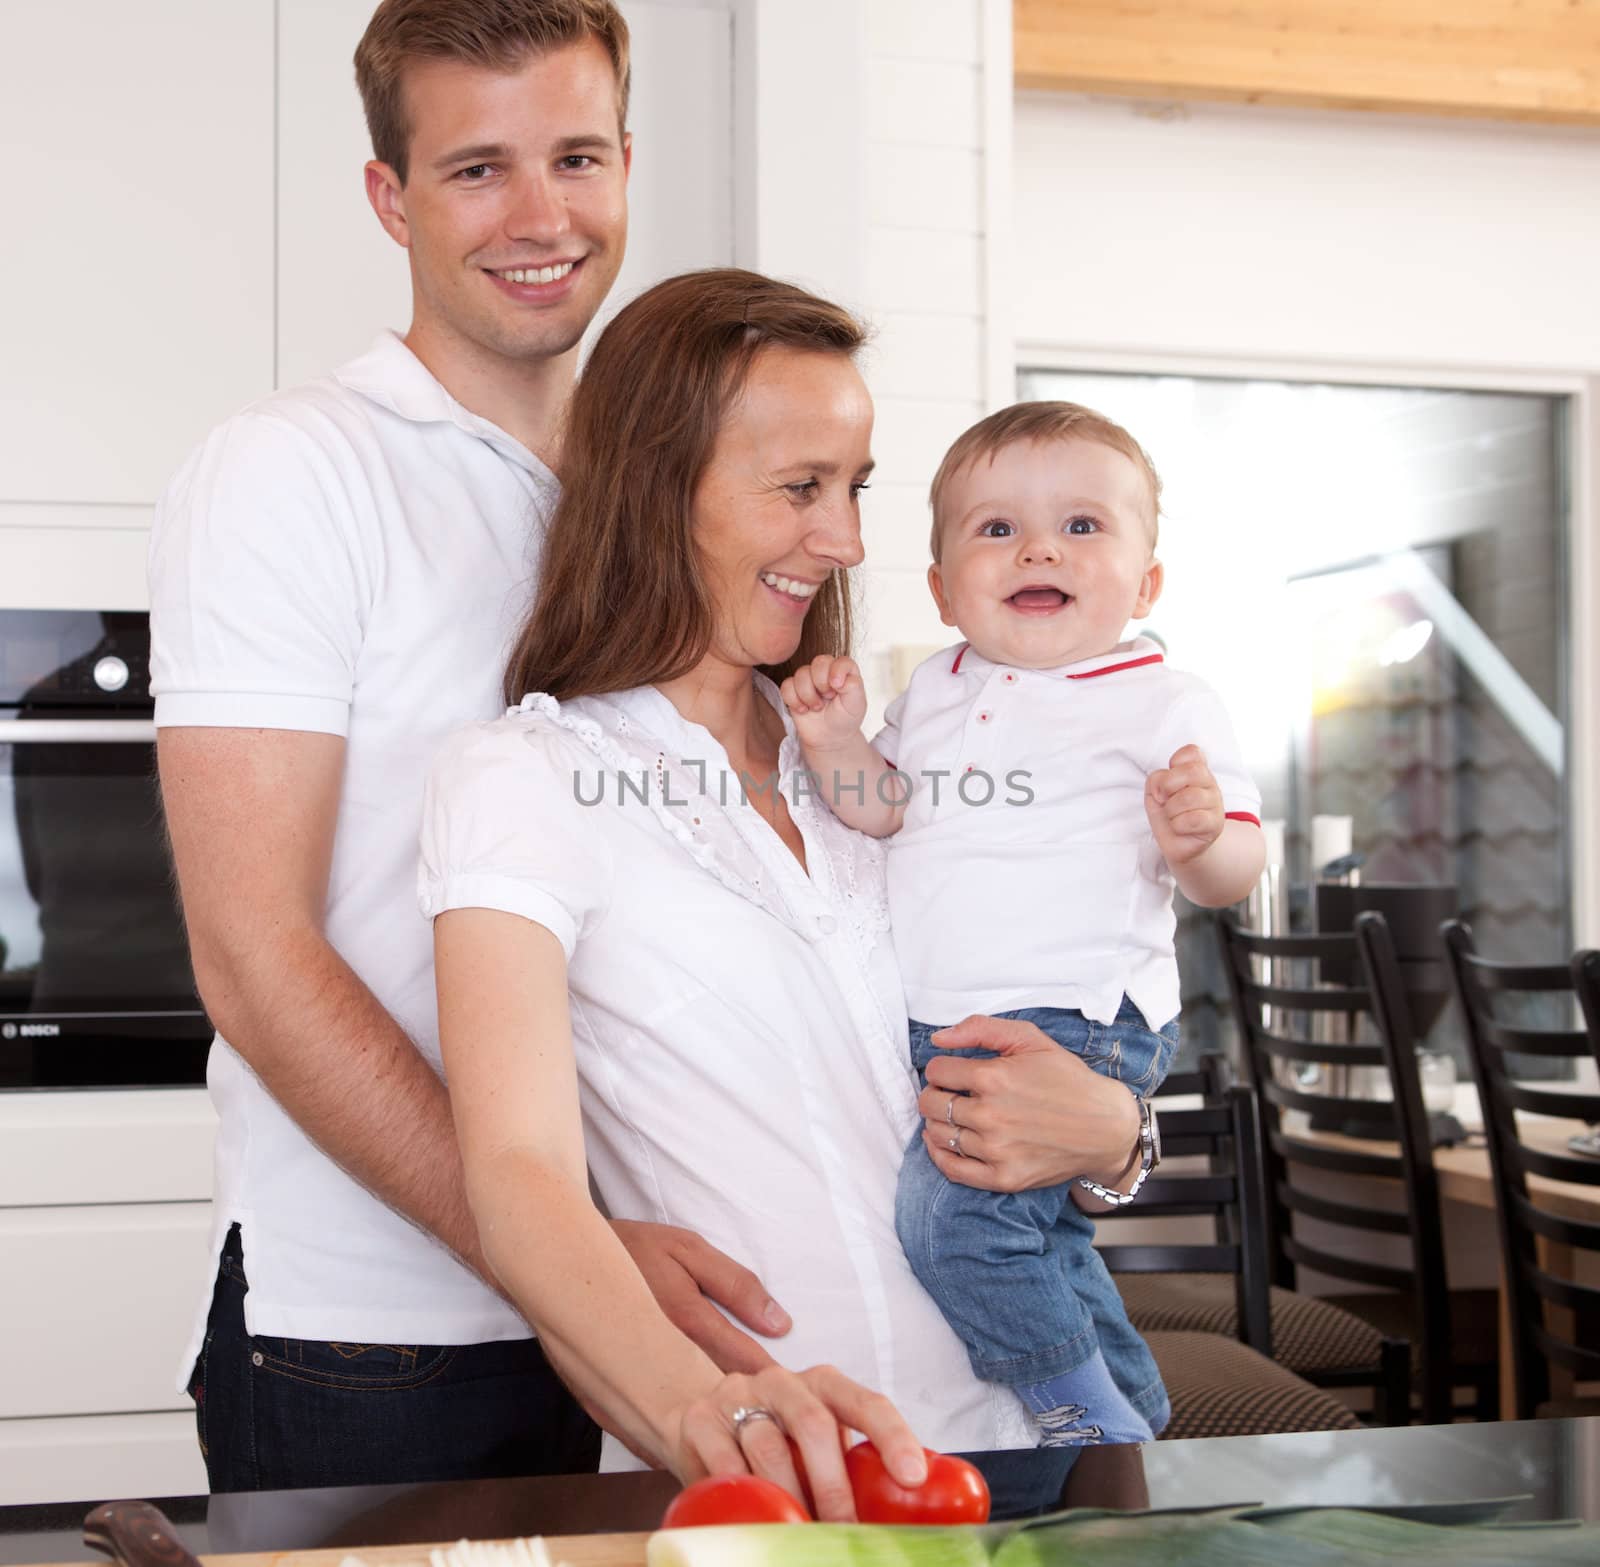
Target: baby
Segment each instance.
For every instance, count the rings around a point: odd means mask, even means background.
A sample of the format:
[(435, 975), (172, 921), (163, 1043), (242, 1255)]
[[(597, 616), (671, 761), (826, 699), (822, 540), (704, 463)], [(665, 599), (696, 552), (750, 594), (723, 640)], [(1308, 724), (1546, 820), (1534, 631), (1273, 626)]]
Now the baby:
[[(1161, 1085), (1177, 1042), (1179, 1005), (1172, 890), (1213, 908), (1239, 901), (1256, 882), (1265, 859), (1259, 801), (1218, 698), (1198, 678), (1171, 670), (1153, 639), (1122, 640), (1128, 622), (1146, 617), (1162, 591), (1163, 569), (1155, 557), (1160, 482), (1141, 446), (1120, 426), (1077, 404), (1022, 403), (983, 420), (957, 439), (934, 478), (931, 588), (943, 619), (967, 640), (921, 663), (870, 746), (861, 731), (867, 700), (853, 660), (821, 656), (783, 682), (782, 694), (819, 789), (841, 820), (890, 841), (888, 879), (894, 938), (906, 986), (913, 1062), (923, 1080), (942, 1028), (975, 1013), (1028, 1020), (1095, 1070), (1121, 1080), (1141, 1102), (1141, 1151), (1113, 1190), (1088, 1181), (1000, 1194), (946, 1179), (918, 1134), (909, 1146), (897, 1197), (897, 1227), (911, 1264), (967, 1347), (978, 1375), (1013, 1387), (1036, 1419), (1043, 1445), (1149, 1441), (1170, 1413), (1158, 1372), (1092, 1243), (1093, 1225), (1073, 1199), (1103, 1211), (1139, 1184), (1159, 1153), (1147, 1100)], [(981, 1136), (961, 1137), (961, 1096), (950, 1096), (941, 1161), (981, 1157)]]

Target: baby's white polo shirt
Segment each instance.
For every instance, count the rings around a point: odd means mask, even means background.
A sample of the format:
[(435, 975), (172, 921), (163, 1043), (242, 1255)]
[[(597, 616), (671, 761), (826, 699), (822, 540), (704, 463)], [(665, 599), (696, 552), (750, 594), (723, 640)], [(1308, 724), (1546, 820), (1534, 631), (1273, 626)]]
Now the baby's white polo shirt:
[(995, 665), (964, 644), (926, 659), (890, 708), (874, 746), (912, 780), (914, 790), (902, 828), (889, 842), (888, 885), (894, 938), (912, 1019), (941, 1026), (973, 1014), (1043, 1006), (1078, 1009), (1091, 1019), (1110, 1023), (1126, 993), (1154, 1029), (1179, 1013), (1171, 875), (1151, 832), (1143, 803), (1146, 778), (1187, 743), (1201, 747), (1222, 791), (1225, 814), (1259, 824), (1260, 795), (1245, 770), (1231, 724), (1216, 694), (1197, 677), (1169, 668), (1157, 643), (1141, 637), (1094, 658), (1045, 672)]
[[(347, 743), (325, 917), (326, 936), (436, 1069), (440, 1066), (430, 926), (415, 906), (415, 874), (425, 772), (441, 740), (462, 723), (503, 712), (500, 684), (510, 642), (528, 606), (545, 523), (559, 491), (554, 475), (513, 437), (459, 405), (395, 334), (383, 334), (369, 352), (328, 377), (265, 398), (216, 429), (175, 476), (158, 507), (150, 556), (153, 685), (157, 726), (263, 727), (344, 735)], [(220, 1035), (210, 1054), (208, 1082), (218, 1118), (213, 1247), (236, 1220), (242, 1226), (249, 1286), (244, 1317), (250, 1333), (328, 1341), (453, 1344), (528, 1337), (527, 1323), (454, 1256), (351, 1179), (304, 1135)], [(285, 1004), (298, 1004), (296, 973), (281, 974)], [(208, 1282), (190, 1350), (198, 1349), (210, 1295)], [(323, 1042), (303, 1041), (310, 1060)]]

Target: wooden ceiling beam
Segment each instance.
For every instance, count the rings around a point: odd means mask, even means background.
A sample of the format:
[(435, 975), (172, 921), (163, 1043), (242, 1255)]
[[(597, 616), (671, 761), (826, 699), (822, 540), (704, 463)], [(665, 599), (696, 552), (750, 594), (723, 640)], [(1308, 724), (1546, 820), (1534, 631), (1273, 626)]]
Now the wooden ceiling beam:
[(1017, 86), (1165, 99), (1207, 99), (1600, 125), (1600, 0), (1013, 0)]

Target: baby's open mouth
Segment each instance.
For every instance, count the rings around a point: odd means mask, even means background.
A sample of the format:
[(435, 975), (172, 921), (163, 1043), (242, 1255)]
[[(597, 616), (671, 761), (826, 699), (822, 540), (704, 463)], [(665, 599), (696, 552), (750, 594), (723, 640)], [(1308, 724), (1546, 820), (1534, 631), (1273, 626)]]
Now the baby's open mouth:
[(1009, 597), (1007, 602), (1015, 608), (1029, 610), (1041, 610), (1059, 608), (1069, 601), (1068, 596), (1057, 589), (1048, 587), (1030, 587), (1018, 591)]

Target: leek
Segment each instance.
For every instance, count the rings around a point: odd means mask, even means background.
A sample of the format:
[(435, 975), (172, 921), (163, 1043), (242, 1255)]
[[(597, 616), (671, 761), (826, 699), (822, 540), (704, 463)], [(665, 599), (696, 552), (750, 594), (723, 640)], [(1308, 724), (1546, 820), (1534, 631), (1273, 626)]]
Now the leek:
[(1369, 1511), (1320, 1507), (1273, 1509), (1246, 1507), (1129, 1513), (1078, 1510), (1026, 1523), (943, 1528), (820, 1524), (747, 1525), (660, 1531), (648, 1542), (647, 1567), (1367, 1567), (1375, 1561), (1406, 1567), (1591, 1567), (1600, 1562), (1600, 1526), (1541, 1524), (1505, 1525), (1482, 1521), (1503, 1503)]
[(978, 1528), (803, 1523), (799, 1524), (728, 1525), (659, 1531), (648, 1542), (646, 1567), (989, 1567), (991, 1557)]

